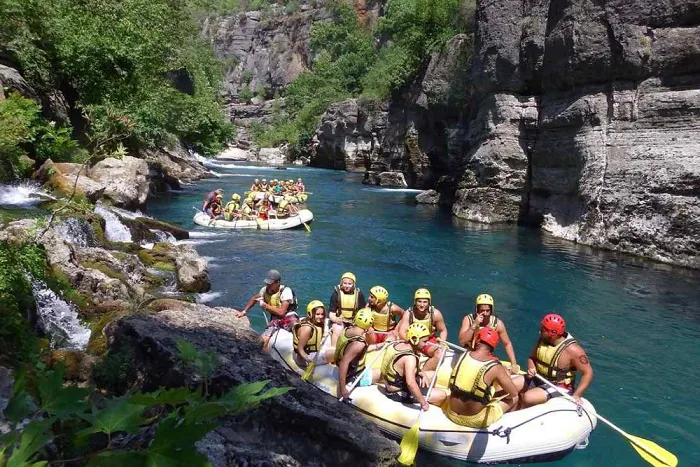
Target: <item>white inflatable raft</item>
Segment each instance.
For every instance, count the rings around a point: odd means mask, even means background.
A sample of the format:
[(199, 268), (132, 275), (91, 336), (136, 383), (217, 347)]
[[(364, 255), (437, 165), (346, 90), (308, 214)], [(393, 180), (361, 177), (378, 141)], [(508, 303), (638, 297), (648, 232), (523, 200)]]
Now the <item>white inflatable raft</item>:
[(208, 215), (202, 212), (198, 212), (193, 219), (194, 223), (201, 226), (223, 229), (247, 229), (270, 230), (282, 230), (296, 227), (313, 220), (313, 215), (311, 211), (305, 209), (299, 211), (298, 214), (279, 219), (272, 218), (267, 220), (260, 219), (227, 221), (222, 219), (217, 219), (212, 221)]
[[(576, 448), (581, 449), (587, 446), (589, 433), (596, 427), (595, 408), (583, 398), (581, 411), (571, 402), (563, 398), (553, 398), (545, 404), (506, 414), (490, 427), (482, 429), (474, 429), (454, 424), (445, 415), (440, 407), (433, 406), (421, 417), (419, 446), (423, 449), (444, 456), (476, 463), (513, 463), (540, 462), (560, 459)], [(376, 423), (382, 431), (400, 440), (414, 423), (421, 407), (416, 404), (403, 404), (389, 399), (382, 394), (379, 385), (355, 388), (349, 401), (362, 415)], [(304, 372), (293, 360), (292, 334), (282, 329), (275, 334), (270, 354), (286, 368), (300, 375)], [(322, 391), (337, 397), (337, 368), (334, 364), (317, 366), (309, 382)], [(439, 374), (439, 383), (443, 381), (445, 374), (449, 374), (453, 355), (449, 353)], [(373, 357), (369, 354), (366, 361), (371, 362)]]

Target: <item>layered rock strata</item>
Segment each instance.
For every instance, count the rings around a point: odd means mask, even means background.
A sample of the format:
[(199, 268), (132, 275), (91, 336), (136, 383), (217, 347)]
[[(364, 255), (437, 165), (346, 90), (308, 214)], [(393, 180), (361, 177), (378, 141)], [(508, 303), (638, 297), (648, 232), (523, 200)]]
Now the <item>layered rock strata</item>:
[(477, 36), (472, 72), (475, 94), (465, 143), (464, 166), (452, 211), (456, 216), (483, 222), (534, 222), (557, 237), (691, 267), (700, 267), (700, 109), (700, 5), (690, 1), (662, 2), (613, 0), (601, 3), (583, 0), (550, 1), (510, 0), (495, 2), (483, 0), (478, 3)]

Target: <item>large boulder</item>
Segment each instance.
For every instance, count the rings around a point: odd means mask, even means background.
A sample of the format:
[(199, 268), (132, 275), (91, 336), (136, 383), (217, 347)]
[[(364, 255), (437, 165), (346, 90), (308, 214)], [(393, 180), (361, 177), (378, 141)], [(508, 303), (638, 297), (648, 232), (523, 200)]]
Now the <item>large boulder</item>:
[(204, 178), (212, 177), (213, 173), (205, 167), (196, 155), (187, 150), (181, 143), (177, 142), (170, 147), (163, 147), (155, 149), (143, 148), (139, 150), (139, 157), (147, 162), (150, 172), (150, 189), (151, 193), (165, 192), (171, 189), (181, 189), (183, 184), (191, 183)]
[(69, 198), (74, 191), (77, 196), (84, 196), (93, 203), (102, 198), (106, 188), (104, 185), (96, 182), (89, 177), (86, 169), (82, 164), (72, 163), (54, 163), (51, 159), (47, 159), (42, 166), (33, 174), (33, 178), (44, 184), (55, 193), (60, 194)]
[(180, 361), (176, 341), (184, 338), (201, 351), (214, 351), (218, 357), (219, 366), (213, 375), (210, 390), (218, 393), (238, 384), (270, 379), (269, 387), (293, 387), (292, 391), (263, 403), (261, 407), (238, 416), (224, 418), (223, 424), (199, 443), (199, 448), (208, 454), (209, 460), (215, 467), (235, 465), (376, 466), (393, 465), (399, 452), (397, 444), (381, 435), (377, 427), (364, 419), (352, 408), (321, 392), (287, 371), (267, 354), (261, 352), (261, 339), (248, 325), (247, 319), (234, 319), (232, 309), (216, 308), (159, 299), (156, 312), (129, 316), (110, 326), (106, 331), (113, 346), (128, 346), (134, 353), (132, 365), (136, 372), (138, 385), (146, 391), (183, 385), (195, 386), (202, 381)]
[(280, 148), (260, 148), (257, 154), (257, 161), (268, 165), (279, 166), (283, 165), (286, 161), (286, 155), (284, 151)]
[(89, 175), (91, 179), (105, 186), (103, 197), (108, 199), (116, 206), (128, 208), (136, 208), (144, 205), (149, 192), (149, 168), (145, 160), (125, 155), (122, 159), (107, 158), (99, 162), (92, 167)]
[(439, 192), (431, 189), (432, 190), (427, 190), (422, 192), (417, 195), (415, 199), (417, 203), (422, 204), (440, 204), (440, 196), (441, 196)]
[(178, 245), (171, 243), (162, 242), (155, 245), (152, 250), (151, 255), (164, 257), (175, 264), (178, 287), (181, 292), (202, 293), (207, 292), (211, 289), (211, 284), (209, 280), (207, 268), (207, 262), (204, 258), (200, 257), (195, 248), (190, 245)]

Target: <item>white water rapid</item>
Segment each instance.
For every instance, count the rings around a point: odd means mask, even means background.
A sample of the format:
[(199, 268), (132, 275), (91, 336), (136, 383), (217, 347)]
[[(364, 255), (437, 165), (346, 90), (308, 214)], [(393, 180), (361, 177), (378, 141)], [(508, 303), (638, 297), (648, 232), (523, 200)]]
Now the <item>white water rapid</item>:
[(7, 207), (33, 207), (45, 201), (55, 199), (41, 188), (40, 184), (30, 181), (25, 181), (20, 183), (8, 185), (4, 184), (0, 185), (0, 205)]
[(130, 231), (119, 219), (116, 214), (106, 207), (98, 203), (95, 208), (95, 213), (103, 217), (105, 221), (105, 235), (107, 240), (115, 242), (132, 242), (132, 236)]
[(32, 280), (32, 293), (36, 303), (37, 325), (48, 337), (52, 348), (56, 349), (61, 348), (84, 350), (88, 343), (92, 331), (79, 322), (76, 307), (72, 304), (66, 302), (49, 289), (43, 281)]

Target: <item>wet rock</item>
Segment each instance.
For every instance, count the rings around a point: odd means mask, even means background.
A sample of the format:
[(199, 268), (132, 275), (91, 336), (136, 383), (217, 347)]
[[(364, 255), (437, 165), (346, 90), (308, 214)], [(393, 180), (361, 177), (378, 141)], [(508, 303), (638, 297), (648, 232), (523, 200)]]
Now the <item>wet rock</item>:
[(165, 147), (154, 149), (143, 148), (139, 152), (139, 157), (147, 162), (149, 168), (150, 186), (151, 193), (165, 192), (171, 189), (181, 189), (182, 185), (213, 176), (211, 172), (191, 153), (178, 142), (171, 147)]
[(371, 171), (365, 172), (365, 177), (362, 183), (370, 185), (377, 185), (392, 188), (405, 188), (408, 186), (406, 182), (404, 174), (400, 172), (381, 172), (379, 173)]
[(237, 384), (269, 379), (272, 387), (294, 387), (291, 392), (266, 402), (259, 408), (236, 417), (226, 418), (221, 426), (199, 443), (199, 449), (208, 453), (210, 462), (217, 466), (240, 465), (244, 458), (246, 465), (380, 466), (394, 465), (398, 450), (397, 444), (381, 435), (377, 427), (359, 416), (352, 408), (321, 392), (286, 371), (268, 355), (260, 352), (261, 342), (259, 336), (248, 326), (247, 321), (234, 318), (230, 308), (215, 308), (179, 302), (176, 309), (165, 309), (154, 313), (133, 315), (122, 319), (108, 330), (112, 346), (126, 345), (134, 352), (133, 364), (140, 388), (147, 391), (163, 387), (200, 384), (199, 378), (179, 362), (176, 339), (185, 339), (202, 351), (212, 350), (218, 355), (220, 365), (213, 375), (211, 387), (214, 392), (221, 392)]
[(106, 187), (96, 182), (88, 177), (86, 169), (80, 164), (72, 163), (55, 163), (49, 158), (31, 177), (46, 185), (53, 191), (68, 198), (75, 191), (76, 195), (82, 195), (92, 202), (95, 202), (103, 197)]
[(149, 286), (147, 269), (136, 255), (120, 252), (118, 257), (111, 252), (102, 248), (80, 248), (75, 251), (77, 261), (81, 266), (103, 272), (107, 276), (117, 279), (129, 287), (132, 296), (137, 299), (141, 300), (146, 296), (145, 288)]
[(186, 230), (171, 224), (165, 222), (150, 218), (141, 217), (137, 217), (135, 220), (150, 229), (158, 230), (172, 234), (177, 240), (189, 239), (189, 232)]
[(177, 245), (169, 243), (157, 243), (150, 254), (156, 258), (160, 257), (175, 264), (178, 286), (179, 290), (184, 292), (201, 293), (209, 291), (211, 287), (207, 270), (207, 261), (199, 256), (196, 250), (191, 245)]
[(436, 190), (427, 190), (420, 193), (415, 198), (417, 203), (422, 204), (440, 204), (440, 194)]
[(111, 201), (116, 206), (127, 208), (136, 208), (144, 205), (149, 191), (149, 169), (146, 161), (129, 156), (125, 156), (121, 159), (109, 158), (100, 161), (91, 168), (89, 175), (91, 179), (101, 184), (105, 187), (103, 196)]
[(216, 159), (224, 160), (239, 161), (244, 161), (248, 160), (250, 156), (249, 151), (237, 147), (233, 147), (227, 149), (221, 153), (215, 156)]
[(49, 361), (50, 366), (62, 362), (65, 366), (65, 370), (64, 377), (68, 380), (78, 383), (81, 386), (87, 386), (92, 385), (92, 377), (93, 369), (97, 361), (96, 358), (78, 350), (67, 350), (55, 350), (50, 354)]

